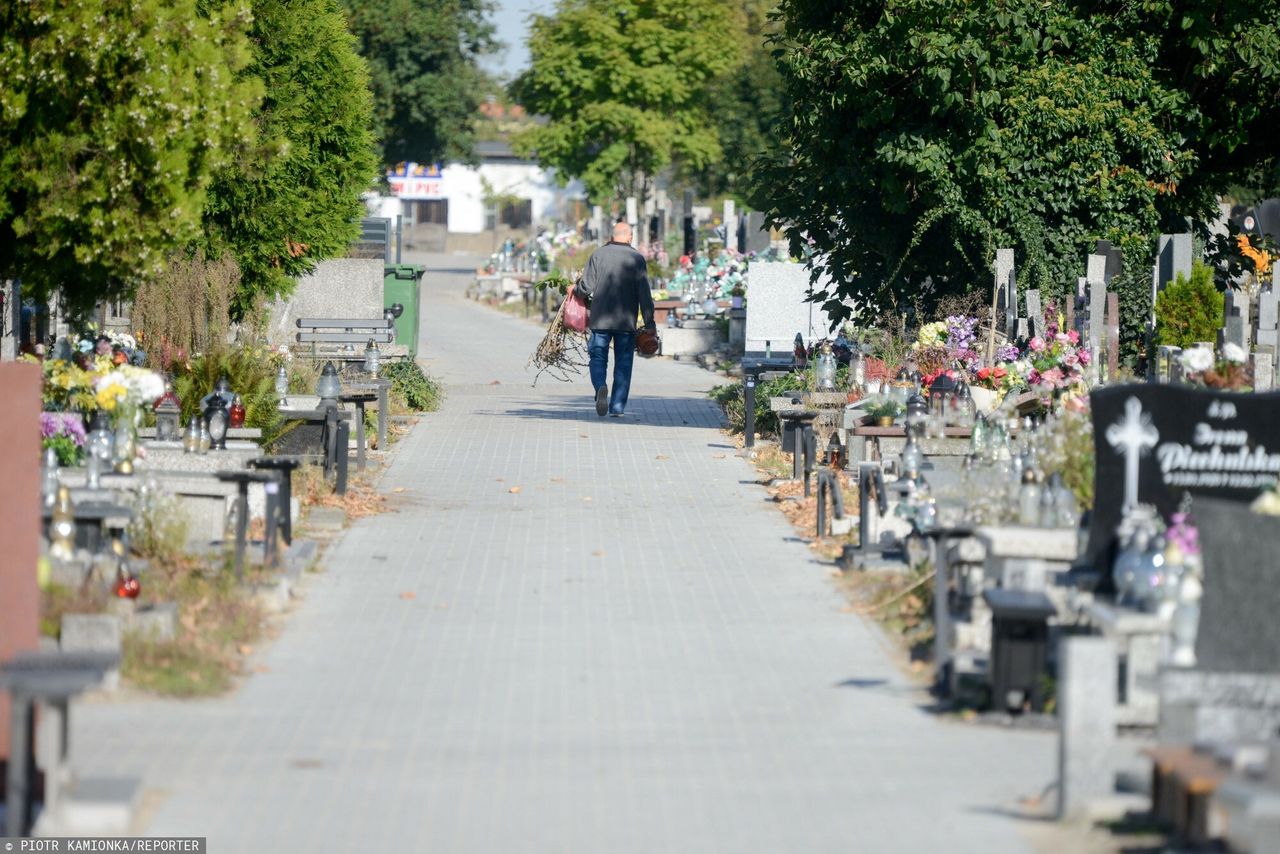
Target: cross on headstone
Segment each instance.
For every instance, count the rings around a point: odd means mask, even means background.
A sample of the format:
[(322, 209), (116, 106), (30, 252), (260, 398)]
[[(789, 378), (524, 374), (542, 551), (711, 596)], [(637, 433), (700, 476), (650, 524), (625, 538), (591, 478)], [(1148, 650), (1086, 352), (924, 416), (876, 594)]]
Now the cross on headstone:
[(1138, 504), (1138, 486), (1139, 462), (1142, 455), (1156, 444), (1159, 434), (1153, 425), (1150, 415), (1144, 412), (1141, 402), (1136, 397), (1130, 397), (1125, 403), (1125, 415), (1121, 420), (1107, 427), (1105, 436), (1109, 444), (1125, 457), (1124, 512), (1131, 509)]

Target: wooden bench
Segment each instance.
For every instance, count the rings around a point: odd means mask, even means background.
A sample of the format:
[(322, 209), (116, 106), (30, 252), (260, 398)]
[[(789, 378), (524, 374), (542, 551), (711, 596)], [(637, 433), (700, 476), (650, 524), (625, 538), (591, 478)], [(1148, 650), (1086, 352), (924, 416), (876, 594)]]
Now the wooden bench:
[(1217, 836), (1217, 823), (1211, 811), (1211, 801), (1218, 787), (1228, 776), (1227, 770), (1211, 755), (1199, 752), (1188, 746), (1161, 746), (1143, 750), (1144, 754), (1152, 759), (1152, 815), (1158, 821), (1167, 825), (1177, 834), (1194, 845), (1204, 845)]

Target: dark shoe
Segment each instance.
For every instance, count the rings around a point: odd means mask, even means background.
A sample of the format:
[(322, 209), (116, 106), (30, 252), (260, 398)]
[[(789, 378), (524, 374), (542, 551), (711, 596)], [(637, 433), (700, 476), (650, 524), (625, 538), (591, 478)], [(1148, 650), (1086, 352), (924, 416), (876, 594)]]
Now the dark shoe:
[(595, 405), (597, 415), (603, 417), (608, 413), (608, 407), (609, 403), (607, 386), (603, 385), (596, 390)]

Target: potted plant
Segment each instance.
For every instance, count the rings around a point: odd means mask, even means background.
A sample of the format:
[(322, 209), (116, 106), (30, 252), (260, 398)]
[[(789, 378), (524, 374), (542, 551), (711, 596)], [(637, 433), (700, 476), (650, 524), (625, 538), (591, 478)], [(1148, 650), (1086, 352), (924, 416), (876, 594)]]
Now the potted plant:
[(730, 291), (731, 301), (731, 308), (737, 309), (742, 308), (745, 295), (745, 290), (741, 284), (735, 284)]
[(877, 426), (884, 427), (889, 427), (893, 425), (894, 421), (903, 411), (902, 407), (897, 401), (887, 400), (867, 406), (864, 411)]

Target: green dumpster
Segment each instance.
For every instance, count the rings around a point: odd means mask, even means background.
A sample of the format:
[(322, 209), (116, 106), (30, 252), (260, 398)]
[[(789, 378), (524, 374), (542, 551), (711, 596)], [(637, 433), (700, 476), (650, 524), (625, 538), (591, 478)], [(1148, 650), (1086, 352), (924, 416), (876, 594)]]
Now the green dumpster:
[(384, 269), (384, 307), (389, 308), (396, 304), (402, 305), (403, 310), (399, 317), (394, 320), (395, 334), (395, 343), (406, 346), (410, 358), (416, 358), (418, 345), (420, 294), (421, 281), (426, 269), (422, 265), (387, 265)]

